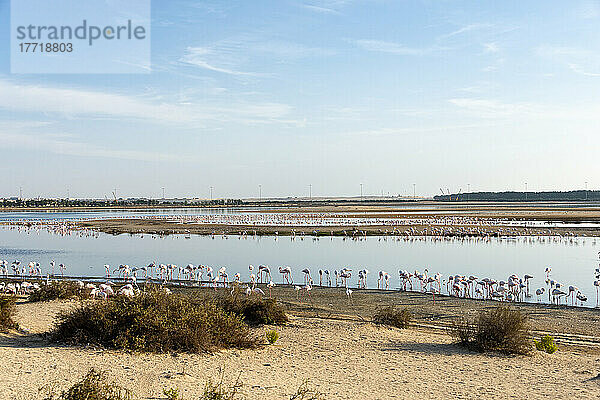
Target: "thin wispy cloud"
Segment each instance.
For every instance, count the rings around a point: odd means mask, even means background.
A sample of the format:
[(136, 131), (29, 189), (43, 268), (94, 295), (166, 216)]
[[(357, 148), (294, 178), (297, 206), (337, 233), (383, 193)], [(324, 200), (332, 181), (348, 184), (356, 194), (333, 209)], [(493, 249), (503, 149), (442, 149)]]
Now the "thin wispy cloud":
[(17, 134), (13, 133), (4, 132), (0, 130), (0, 148), (15, 148), (25, 150), (37, 150), (50, 153), (70, 156), (118, 159), (134, 161), (146, 161), (150, 162), (163, 161), (192, 161), (192, 158), (178, 154), (169, 154), (156, 152), (125, 149), (113, 149), (86, 143), (79, 141), (67, 140), (60, 137), (69, 137), (73, 135), (67, 135), (29, 134), (21, 132)]
[(307, 4), (303, 4), (302, 6), (307, 9), (320, 13), (329, 14), (339, 14), (339, 12), (333, 9)]
[(240, 37), (219, 41), (210, 45), (197, 47), (190, 46), (186, 48), (185, 53), (178, 60), (180, 64), (196, 67), (240, 78), (249, 77), (265, 77), (271, 74), (265, 71), (259, 72), (246, 70), (242, 65), (258, 61), (272, 60), (273, 63), (291, 61), (314, 56), (324, 56), (335, 54), (335, 51), (276, 39), (263, 35), (257, 35), (247, 34)]
[(191, 122), (198, 121), (201, 117), (185, 107), (165, 103), (157, 104), (146, 101), (142, 98), (94, 90), (63, 88), (39, 85), (24, 85), (0, 80), (0, 109), (12, 111), (50, 113), (65, 117), (85, 116), (130, 118), (150, 120), (157, 122)]
[(340, 9), (349, 4), (352, 0), (322, 0), (320, 1), (314, 1), (300, 4), (301, 6), (307, 9), (318, 13), (331, 14), (340, 14)]
[(364, 39), (352, 41), (360, 48), (369, 51), (408, 56), (417, 56), (426, 55), (445, 50), (448, 49), (441, 47), (426, 47), (422, 48), (406, 46), (402, 44), (393, 42), (377, 40), (369, 40)]
[(557, 119), (572, 120), (585, 120), (600, 121), (600, 104), (591, 104), (579, 105), (567, 104), (563, 105), (551, 104), (543, 104), (527, 102), (505, 102), (494, 99), (474, 98), (454, 98), (447, 101), (451, 104), (462, 109), (476, 117), (497, 119), (510, 118), (529, 118), (533, 121), (540, 120), (553, 120)]
[(483, 46), (484, 48), (484, 52), (489, 53), (495, 53), (499, 52), (500, 49), (497, 43), (493, 43), (493, 42), (491, 43), (484, 43)]
[(191, 99), (185, 102), (153, 101), (142, 96), (132, 96), (91, 90), (34, 85), (24, 85), (0, 80), (0, 110), (28, 113), (41, 113), (59, 118), (96, 118), (119, 119), (135, 119), (172, 125), (201, 126), (214, 121), (229, 121), (241, 123), (248, 121), (261, 121), (265, 123), (276, 123), (280, 119), (290, 120), (289, 115), (292, 109), (290, 105), (274, 102), (228, 102), (222, 105), (197, 103)]
[(553, 62), (561, 64), (568, 68), (571, 71), (577, 74), (590, 77), (600, 77), (600, 55), (596, 52), (581, 48), (561, 46), (544, 45), (537, 48), (536, 50), (538, 55)]
[(600, 77), (600, 71), (598, 72), (591, 72), (587, 71), (582, 67), (580, 65), (574, 64), (570, 63), (572, 64), (568, 64), (569, 69), (578, 74), (591, 77)]
[(390, 136), (400, 136), (417, 134), (436, 133), (455, 131), (459, 131), (468, 132), (474, 129), (479, 129), (494, 126), (490, 124), (464, 124), (460, 125), (448, 125), (424, 127), (425, 126), (394, 128), (385, 128), (356, 131), (349, 131), (344, 133), (344, 135), (353, 136), (365, 136), (369, 137)]
[(223, 61), (220, 60), (221, 65), (215, 63), (220, 61), (211, 61), (211, 58), (219, 55), (214, 49), (203, 47), (187, 47), (184, 55), (178, 60), (182, 63), (209, 70), (221, 73), (238, 76), (257, 76), (260, 74), (237, 70), (232, 66), (227, 64), (223, 65)]
[(473, 23), (461, 27), (457, 29), (446, 34), (441, 34), (443, 35), (438, 36), (438, 39), (445, 39), (470, 32), (482, 29), (489, 28), (493, 27), (493, 25), (488, 23)]

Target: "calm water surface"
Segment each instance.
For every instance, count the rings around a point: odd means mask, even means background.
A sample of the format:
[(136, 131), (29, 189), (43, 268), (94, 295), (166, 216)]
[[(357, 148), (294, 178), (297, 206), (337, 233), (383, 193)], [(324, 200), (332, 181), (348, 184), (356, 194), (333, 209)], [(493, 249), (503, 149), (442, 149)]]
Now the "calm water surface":
[(179, 234), (161, 238), (148, 235), (122, 235), (116, 236), (101, 234), (97, 237), (82, 237), (76, 234), (61, 236), (43, 231), (19, 231), (15, 229), (0, 228), (0, 259), (40, 262), (46, 274), (51, 260), (67, 265), (67, 275), (103, 276), (103, 264), (141, 266), (153, 261), (184, 266), (188, 263), (210, 265), (214, 267), (226, 266), (230, 277), (238, 271), (246, 281), (248, 277), (248, 265), (266, 264), (272, 266), (274, 282), (282, 282), (275, 266), (288, 265), (292, 267), (295, 281), (302, 281), (301, 269), (307, 267), (312, 270), (313, 278), (318, 283), (318, 270), (327, 268), (331, 270), (349, 267), (353, 269), (352, 285), (356, 284), (356, 271), (366, 267), (370, 272), (368, 279), (369, 287), (376, 287), (377, 271), (384, 270), (391, 274), (390, 287), (398, 287), (398, 268), (410, 271), (428, 269), (431, 275), (439, 271), (445, 277), (456, 274), (506, 280), (511, 273), (533, 275), (531, 289), (544, 286), (544, 269), (548, 266), (552, 267), (552, 278), (567, 286), (576, 285), (589, 298), (588, 305), (596, 306), (596, 289), (593, 285), (594, 271), (598, 266), (598, 253), (600, 249), (600, 239), (584, 238), (561, 241), (552, 237), (523, 237), (514, 239), (466, 240), (441, 240), (414, 238), (410, 241), (394, 238), (366, 237), (359, 241), (340, 238), (297, 238), (251, 237), (193, 236), (188, 239)]

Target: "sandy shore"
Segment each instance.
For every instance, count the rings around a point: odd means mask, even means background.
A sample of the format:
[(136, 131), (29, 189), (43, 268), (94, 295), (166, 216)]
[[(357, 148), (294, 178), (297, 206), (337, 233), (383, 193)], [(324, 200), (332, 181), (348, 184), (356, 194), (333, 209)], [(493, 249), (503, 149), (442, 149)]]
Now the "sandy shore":
[[(233, 381), (239, 376), (244, 385), (242, 391), (247, 399), (287, 399), (306, 379), (328, 399), (479, 398), (483, 396), (494, 398), (597, 398), (600, 387), (600, 352), (586, 347), (560, 345), (560, 350), (552, 355), (536, 352), (531, 356), (508, 357), (495, 354), (480, 354), (467, 351), (452, 344), (449, 336), (441, 330), (423, 327), (424, 323), (437, 324), (436, 319), (425, 314), (427, 302), (425, 296), (392, 297), (392, 302), (407, 305), (417, 316), (415, 325), (405, 330), (377, 326), (362, 320), (368, 303), (371, 309), (385, 299), (389, 305), (389, 298), (371, 296), (368, 292), (356, 297), (356, 308), (342, 307), (343, 301), (334, 301), (335, 289), (328, 289), (331, 294), (315, 295), (312, 304), (296, 302), (291, 289), (281, 288), (279, 294), (292, 316), (289, 326), (275, 328), (282, 334), (277, 344), (253, 350), (230, 350), (211, 355), (180, 354), (176, 355), (135, 354), (91, 348), (66, 347), (49, 343), (36, 334), (49, 329), (57, 312), (73, 306), (74, 302), (24, 303), (18, 305), (17, 321), (29, 334), (0, 335), (0, 399), (37, 399), (39, 387), (50, 383), (63, 387), (77, 380), (91, 367), (107, 371), (110, 377), (131, 390), (138, 399), (161, 399), (163, 388), (177, 387), (189, 400), (201, 393), (205, 380), (218, 378), (219, 369), (224, 368), (226, 380)], [(524, 305), (534, 324), (564, 332), (571, 331), (569, 324), (576, 321), (599, 334), (598, 310), (554, 309), (550, 307)], [(467, 301), (466, 307), (449, 298), (447, 303), (436, 303), (433, 314), (441, 308), (454, 312), (470, 312), (490, 305)], [(553, 326), (550, 321), (558, 319), (571, 321)], [(261, 336), (269, 327), (259, 327), (254, 332)], [(545, 310), (550, 317), (543, 326)]]
[[(581, 226), (557, 227), (546, 226), (530, 227), (512, 227), (495, 224), (487, 225), (471, 225), (457, 221), (455, 225), (431, 225), (421, 221), (434, 218), (463, 217), (472, 217), (482, 219), (533, 220), (543, 222), (561, 222), (574, 224), (600, 221), (600, 209), (596, 203), (585, 204), (555, 203), (455, 203), (421, 201), (423, 202), (400, 204), (396, 203), (368, 204), (317, 204), (302, 206), (295, 205), (275, 208), (267, 204), (262, 207), (232, 207), (246, 212), (277, 213), (292, 213), (344, 218), (357, 221), (357, 225), (331, 226), (284, 226), (183, 223), (162, 218), (152, 218), (104, 219), (73, 222), (72, 228), (80, 228), (91, 229), (110, 234), (137, 234), (141, 233), (161, 235), (178, 234), (193, 234), (204, 235), (219, 234), (236, 235), (244, 233), (250, 235), (277, 235), (284, 236), (296, 234), (311, 236), (350, 236), (354, 234), (367, 235), (439, 235), (439, 229), (443, 228), (445, 236), (522, 236), (556, 235), (567, 236), (600, 236), (600, 227)], [(363, 226), (359, 221), (366, 218), (398, 220), (401, 224)], [(50, 211), (105, 211), (113, 208), (85, 208), (83, 209), (53, 209)], [(122, 208), (135, 210), (146, 209), (151, 210), (156, 207)], [(28, 211), (39, 211), (44, 209), (30, 209)]]

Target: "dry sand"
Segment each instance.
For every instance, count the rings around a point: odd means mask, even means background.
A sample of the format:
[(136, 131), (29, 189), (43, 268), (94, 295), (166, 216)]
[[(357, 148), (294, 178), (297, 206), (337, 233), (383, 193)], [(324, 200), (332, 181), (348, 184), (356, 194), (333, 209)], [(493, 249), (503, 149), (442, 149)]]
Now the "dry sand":
[[(600, 391), (600, 357), (597, 352), (563, 347), (553, 355), (537, 352), (530, 356), (507, 356), (473, 353), (454, 346), (446, 334), (414, 327), (404, 330), (376, 326), (368, 322), (314, 318), (296, 312), (288, 326), (277, 328), (281, 335), (278, 343), (255, 350), (229, 350), (210, 355), (179, 354), (175, 355), (137, 354), (91, 348), (65, 347), (51, 344), (35, 334), (47, 332), (57, 312), (71, 307), (76, 303), (55, 301), (47, 303), (23, 303), (18, 305), (17, 320), (30, 334), (0, 335), (0, 399), (38, 399), (38, 388), (51, 383), (63, 387), (78, 380), (91, 367), (106, 371), (118, 383), (133, 390), (136, 399), (161, 399), (163, 388), (177, 387), (187, 400), (197, 398), (208, 378), (218, 379), (220, 368), (224, 368), (226, 380), (233, 381), (239, 376), (244, 385), (242, 391), (247, 399), (289, 399), (305, 379), (327, 399), (479, 398), (484, 396), (495, 399), (514, 398), (598, 398)], [(260, 327), (255, 332), (262, 335), (269, 327)]]

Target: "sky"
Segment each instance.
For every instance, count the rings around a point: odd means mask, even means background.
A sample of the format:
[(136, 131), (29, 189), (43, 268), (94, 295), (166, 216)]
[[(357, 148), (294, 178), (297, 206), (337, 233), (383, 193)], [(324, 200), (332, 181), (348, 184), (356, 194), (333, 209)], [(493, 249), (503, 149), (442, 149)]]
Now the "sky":
[(163, 186), (167, 197), (208, 197), (212, 186), (214, 198), (258, 197), (260, 184), (263, 196), (307, 196), (311, 184), (313, 196), (359, 196), (362, 182), (364, 194), (412, 195), (431, 196), (449, 188), (450, 192), (525, 190), (565, 190), (600, 187), (600, 0), (544, 1), (358, 0), (312, 0), (244, 1), (154, 0), (152, 4), (151, 65), (147, 74), (10, 74), (10, 8), (8, 0), (0, 0), (0, 61), (0, 196), (36, 197), (110, 197), (115, 188), (119, 197), (162, 197)]

